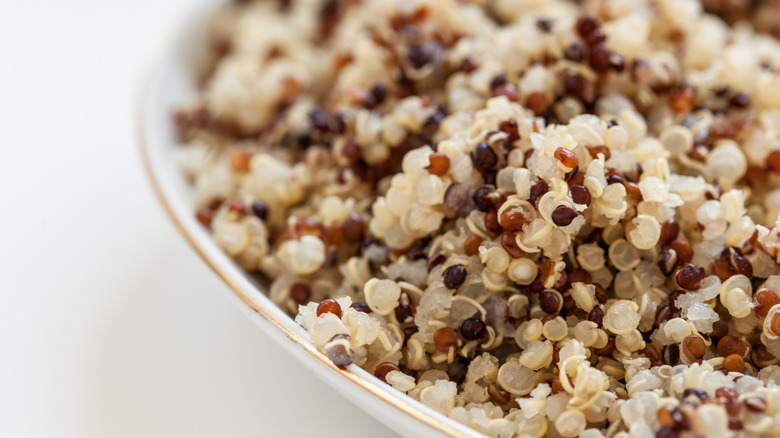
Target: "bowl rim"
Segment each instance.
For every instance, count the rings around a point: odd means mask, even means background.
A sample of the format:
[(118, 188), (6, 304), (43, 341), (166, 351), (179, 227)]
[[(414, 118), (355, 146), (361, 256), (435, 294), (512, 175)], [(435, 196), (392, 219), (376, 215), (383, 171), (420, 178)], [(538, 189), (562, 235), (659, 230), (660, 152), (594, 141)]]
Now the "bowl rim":
[[(393, 388), (384, 388), (362, 377), (351, 370), (355, 365), (344, 368), (335, 365), (307, 339), (255, 300), (249, 292), (230, 275), (210, 253), (215, 250), (221, 251), (214, 243), (211, 249), (209, 241), (204, 244), (196, 237), (176, 212), (163, 187), (164, 183), (153, 163), (150, 137), (151, 133), (147, 123), (147, 105), (151, 97), (153, 80), (161, 71), (163, 58), (175, 48), (175, 39), (183, 33), (185, 25), (194, 20), (191, 16), (174, 26), (174, 32), (161, 42), (147, 59), (137, 82), (133, 111), (135, 138), (146, 178), (169, 219), (178, 231), (206, 264), (241, 302), (282, 331), (288, 339), (301, 348), (311, 357), (344, 380), (363, 390), (368, 394), (413, 419), (444, 435), (457, 438), (471, 438), (485, 436), (465, 425), (460, 424), (403, 393), (392, 394)], [(263, 290), (258, 287), (257, 293), (264, 294)], [(291, 323), (296, 324), (291, 317)]]

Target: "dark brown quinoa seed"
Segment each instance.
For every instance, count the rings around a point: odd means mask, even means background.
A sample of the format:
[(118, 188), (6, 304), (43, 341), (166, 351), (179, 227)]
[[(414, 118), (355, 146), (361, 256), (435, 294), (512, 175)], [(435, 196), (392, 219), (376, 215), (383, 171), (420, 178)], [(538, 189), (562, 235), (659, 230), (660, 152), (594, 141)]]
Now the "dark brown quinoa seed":
[(407, 49), (407, 53), (406, 57), (409, 62), (415, 69), (419, 69), (423, 67), (429, 63), (433, 61), (433, 54), (429, 48), (422, 44), (410, 44)]
[(341, 2), (334, 0), (327, 0), (322, 5), (319, 11), (318, 17), (319, 21), (319, 31), (320, 37), (328, 38), (340, 20), (342, 9), (339, 4)]
[(582, 44), (578, 42), (574, 42), (565, 49), (563, 53), (564, 58), (570, 61), (575, 62), (581, 62), (584, 57), (584, 48)]
[(638, 184), (626, 180), (625, 185), (628, 198), (632, 200), (636, 203), (642, 202), (642, 196)]
[(330, 129), (333, 133), (341, 135), (346, 131), (346, 122), (343, 114), (337, 113), (331, 117), (330, 122)]
[(386, 98), (388, 93), (387, 87), (381, 83), (377, 83), (371, 88), (370, 93), (373, 97), (377, 105), (382, 104)]
[(674, 310), (673, 306), (668, 305), (662, 307), (657, 311), (655, 321), (655, 326), (659, 326), (663, 323), (673, 318)]
[(308, 113), (309, 120), (313, 128), (317, 130), (325, 132), (329, 131), (328, 115), (325, 111), (320, 108), (315, 108)]
[(723, 404), (728, 414), (733, 415), (738, 415), (741, 409), (741, 405), (738, 401), (739, 394), (737, 393), (736, 389), (728, 387), (721, 387), (716, 389), (715, 396), (719, 402)]
[(562, 305), (562, 301), (556, 292), (547, 290), (540, 294), (539, 299), (541, 310), (549, 314), (555, 314), (560, 311)]
[(686, 291), (682, 289), (678, 289), (669, 294), (668, 299), (668, 304), (672, 307), (674, 311), (680, 311), (681, 309), (676, 306), (676, 300), (682, 295), (686, 293)]
[(518, 97), (518, 92), (516, 86), (511, 84), (504, 84), (497, 87), (493, 88), (491, 92), (493, 97), (500, 96), (504, 96), (509, 100), (513, 102), (517, 101)]
[(387, 384), (386, 378), (387, 374), (392, 371), (401, 371), (398, 365), (389, 362), (380, 363), (376, 368), (374, 372), (374, 376)]
[(565, 391), (560, 381), (560, 377), (556, 375), (553, 380), (551, 384), (552, 395), (553, 394), (557, 394), (562, 392)]
[(412, 307), (408, 305), (399, 305), (395, 308), (394, 312), (397, 322), (401, 324), (408, 322), (413, 318), (414, 313)]
[(732, 249), (729, 259), (730, 267), (738, 274), (743, 275), (749, 278), (753, 278), (753, 268), (751, 262), (748, 260), (735, 250)]
[(758, 396), (752, 396), (745, 399), (743, 403), (744, 403), (746, 408), (752, 412), (765, 412), (767, 408), (767, 404), (766, 400), (762, 397)]
[(507, 82), (507, 77), (505, 73), (500, 73), (493, 78), (491, 79), (490, 88), (494, 89), (501, 86), (506, 84)]
[(598, 303), (601, 304), (605, 304), (607, 300), (607, 296), (606, 292), (602, 286), (598, 283), (593, 283), (595, 287), (595, 297)]
[(428, 260), (427, 266), (427, 270), (430, 272), (432, 269), (446, 261), (446, 256), (440, 253), (437, 253)]
[(625, 60), (621, 54), (614, 52), (609, 52), (609, 65), (610, 69), (618, 73), (622, 73), (625, 69)]
[(606, 36), (600, 29), (596, 29), (585, 37), (585, 42), (588, 47), (592, 49), (594, 47), (599, 46), (603, 46), (606, 40)]
[(612, 339), (609, 339), (607, 344), (604, 348), (596, 349), (595, 348), (594, 353), (599, 356), (609, 356), (615, 351), (616, 347), (615, 340), (611, 338)]
[(448, 363), (446, 372), (448, 373), (449, 380), (461, 385), (467, 374), (470, 361), (469, 359), (461, 356), (457, 356), (452, 363)]
[(266, 204), (262, 201), (254, 201), (250, 207), (252, 212), (255, 216), (264, 221), (268, 218), (268, 208)]
[(473, 210), (474, 206), (473, 199), (468, 199), (472, 197), (468, 188), (465, 184), (457, 183), (451, 183), (445, 192), (443, 206), (459, 217), (464, 217)]
[(767, 169), (771, 171), (776, 173), (780, 173), (780, 149), (775, 149), (768, 154), (766, 159), (766, 163)]
[(679, 437), (679, 433), (674, 427), (670, 426), (665, 426), (661, 428), (656, 433), (655, 438), (677, 438)]
[(592, 279), (591, 275), (588, 271), (582, 270), (584, 269), (575, 268), (568, 273), (568, 279), (570, 283), (580, 282), (585, 283), (591, 283)]
[(711, 270), (712, 274), (716, 275), (721, 281), (724, 281), (736, 274), (736, 271), (732, 269), (732, 268), (727, 257), (721, 257), (716, 259), (715, 259), (711, 265)]
[(657, 364), (660, 360), (660, 355), (654, 346), (648, 342), (644, 348), (639, 352), (650, 360), (652, 364)]
[(350, 307), (360, 312), (368, 314), (372, 313), (372, 312), (369, 306), (364, 302), (354, 302)]
[(583, 185), (571, 185), (570, 189), (572, 200), (577, 204), (589, 206), (592, 200), (591, 195), (588, 189)]
[(478, 144), (474, 150), (470, 154), (473, 164), (478, 168), (485, 171), (493, 169), (498, 162), (498, 158), (495, 152), (488, 144), (483, 142)]
[(460, 327), (460, 332), (462, 337), (467, 340), (479, 340), (483, 338), (487, 333), (486, 324), (482, 320), (478, 318), (472, 317), (464, 320)]
[(239, 201), (231, 201), (227, 206), (228, 211), (234, 215), (234, 217), (239, 219), (243, 217), (245, 213), (245, 206), (243, 202)]
[(404, 336), (403, 345), (404, 347), (406, 344), (406, 342), (410, 339), (412, 335), (418, 332), (418, 328), (415, 326), (409, 326), (411, 327), (407, 327), (402, 330)]
[(515, 232), (506, 231), (501, 235), (500, 242), (505, 251), (513, 258), (520, 258), (524, 256), (525, 252), (517, 245)]
[(568, 184), (575, 184), (579, 183), (579, 178), (580, 180), (581, 176), (584, 182), (584, 177), (582, 177), (583, 173), (579, 172), (579, 166), (575, 164), (574, 168), (565, 174), (564, 179)]
[(669, 244), (672, 240), (676, 239), (679, 232), (679, 226), (678, 222), (674, 219), (670, 219), (663, 224), (661, 228), (661, 233), (659, 239), (658, 244), (665, 246)]
[(733, 107), (741, 109), (747, 108), (750, 104), (750, 97), (743, 93), (738, 93), (734, 95), (729, 99), (729, 104)]
[(405, 290), (403, 290), (399, 298), (399, 303), (394, 310), (396, 321), (402, 324), (408, 322), (410, 322), (414, 315), (414, 309), (415, 305), (410, 294)]
[(680, 363), (680, 350), (678, 344), (672, 344), (665, 347), (662, 352), (662, 360), (664, 364), (673, 366)]
[(754, 344), (752, 350), (752, 359), (757, 365), (761, 366), (765, 364), (775, 360), (777, 358), (771, 353), (770, 353), (765, 345), (759, 341)]
[(576, 27), (576, 31), (581, 37), (585, 38), (589, 35), (594, 31), (599, 28), (599, 25), (595, 18), (589, 15), (584, 14), (577, 18)]
[(473, 201), (477, 208), (481, 211), (486, 212), (494, 208), (494, 204), (492, 200), (491, 195), (495, 189), (493, 186), (482, 186), (475, 191), (472, 196)]
[(728, 418), (729, 420), (729, 429), (732, 430), (742, 430), (743, 426), (742, 424), (742, 420), (741, 420), (733, 415), (729, 414)]
[(685, 263), (689, 262), (693, 257), (694, 254), (692, 246), (687, 241), (680, 239), (676, 239), (669, 242), (669, 247), (677, 252), (678, 259), (680, 262)]
[(343, 225), (343, 229), (344, 237), (349, 240), (353, 242), (359, 242), (363, 240), (364, 234), (364, 225), (363, 221), (360, 216), (355, 213), (353, 213), (348, 216)]
[(589, 65), (595, 72), (600, 73), (605, 73), (609, 70), (610, 66), (610, 51), (602, 44), (597, 44), (592, 46), (591, 46), (589, 54)]
[(541, 179), (533, 185), (530, 190), (530, 195), (529, 200), (535, 207), (540, 197), (541, 198), (549, 189), (549, 185), (543, 180)]
[(603, 228), (594, 228), (583, 241), (585, 243), (596, 243), (600, 245), (605, 245), (602, 238)]
[(202, 207), (204, 208), (199, 208), (196, 212), (195, 216), (197, 221), (202, 225), (206, 227), (210, 227), (214, 216), (214, 211), (207, 207)]
[(520, 137), (516, 120), (512, 119), (508, 119), (502, 122), (501, 122), (499, 126), (499, 130), (508, 134), (511, 142), (517, 141)]
[(677, 274), (676, 279), (677, 283), (684, 289), (691, 291), (698, 290), (705, 276), (704, 269), (695, 266), (695, 265), (688, 263), (681, 268)]
[(461, 264), (457, 264), (447, 268), (443, 273), (443, 281), (446, 287), (450, 289), (455, 289), (459, 287), (465, 281), (467, 274), (466, 268)]
[(545, 18), (539, 18), (536, 22), (536, 28), (545, 33), (549, 33), (552, 29), (555, 22), (551, 19)]
[(693, 396), (697, 398), (701, 401), (704, 401), (710, 399), (709, 395), (704, 391), (700, 389), (694, 388), (688, 388), (683, 391), (682, 398), (684, 399)]
[(624, 179), (620, 174), (612, 173), (606, 175), (607, 182), (610, 184), (625, 184), (625, 180)]
[(491, 401), (497, 405), (501, 406), (505, 405), (511, 401), (511, 394), (505, 390), (498, 384), (498, 383), (494, 382), (489, 384), (487, 390), (490, 397)]
[(357, 143), (352, 140), (348, 140), (344, 145), (341, 150), (341, 154), (351, 163), (355, 163), (362, 158), (362, 154), (361, 150)]
[(491, 237), (495, 237), (503, 231), (498, 218), (497, 210), (493, 209), (487, 212), (485, 216), (485, 226), (491, 236)]
[(499, 222), (502, 228), (506, 231), (510, 231), (515, 232), (522, 231), (524, 225), (528, 224), (529, 222), (525, 214), (526, 213), (523, 207), (519, 205), (513, 205), (504, 209), (500, 216)]
[(570, 225), (574, 219), (579, 215), (573, 208), (564, 205), (560, 205), (553, 211), (551, 217), (555, 225), (563, 227)]
[[(345, 367), (353, 363), (353, 357), (344, 345), (340, 344), (336, 344), (326, 348), (326, 354), (331, 361), (336, 365), (340, 367)], [(331, 342), (335, 340), (344, 339), (349, 340), (349, 335), (343, 334), (336, 334), (331, 340)]]
[(304, 305), (310, 301), (311, 295), (311, 291), (308, 285), (301, 283), (294, 283), (290, 288), (289, 293), (294, 302), (298, 305)]
[(600, 328), (603, 322), (604, 312), (600, 306), (596, 306), (588, 313), (587, 320), (596, 323)]

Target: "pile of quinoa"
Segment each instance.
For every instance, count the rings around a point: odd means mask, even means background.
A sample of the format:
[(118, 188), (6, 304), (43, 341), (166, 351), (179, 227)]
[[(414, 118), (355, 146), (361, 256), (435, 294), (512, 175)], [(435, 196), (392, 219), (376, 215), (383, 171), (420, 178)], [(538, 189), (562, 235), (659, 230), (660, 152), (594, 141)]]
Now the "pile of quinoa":
[(217, 244), (249, 272), (267, 278), (270, 299), (291, 314), (336, 366), (358, 365), (389, 385), (447, 416), (491, 437), (767, 437), (780, 435), (780, 42), (778, 2), (662, 0), (414, 0), (290, 0), (237, 2), (224, 7), (210, 20), (211, 58), (201, 77), (201, 91), (174, 114), (182, 142), (180, 164), (194, 185), (197, 218), (211, 232)]

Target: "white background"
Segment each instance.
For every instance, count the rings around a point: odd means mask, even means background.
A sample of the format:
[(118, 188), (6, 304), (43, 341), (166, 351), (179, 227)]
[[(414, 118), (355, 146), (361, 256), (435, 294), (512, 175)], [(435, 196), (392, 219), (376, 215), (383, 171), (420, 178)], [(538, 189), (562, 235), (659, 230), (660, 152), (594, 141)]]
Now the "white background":
[(88, 0), (56, 1), (0, 1), (0, 310), (0, 437), (23, 437), (327, 437), (362, 436), (381, 438), (396, 436), (314, 378), (227, 301), (224, 288), (164, 216), (141, 170), (133, 129), (133, 102), (139, 79), (156, 41), (161, 41), (193, 5), (184, 0), (146, 0), (122, 1)]

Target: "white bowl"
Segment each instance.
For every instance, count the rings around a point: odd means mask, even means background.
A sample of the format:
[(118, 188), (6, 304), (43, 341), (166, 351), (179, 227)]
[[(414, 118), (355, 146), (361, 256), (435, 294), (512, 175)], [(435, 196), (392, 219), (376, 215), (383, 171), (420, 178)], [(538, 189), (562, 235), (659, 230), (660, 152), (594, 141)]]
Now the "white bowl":
[(229, 297), (242, 312), (335, 390), (340, 392), (373, 417), (404, 436), (424, 437), (479, 437), (484, 436), (471, 429), (450, 419), (393, 389), (354, 364), (344, 369), (335, 366), (313, 345), (307, 333), (286, 314), (269, 300), (260, 286), (217, 247), (206, 230), (195, 219), (192, 191), (178, 169), (174, 159), (174, 151), (178, 146), (172, 116), (174, 109), (189, 99), (196, 92), (194, 78), (206, 46), (205, 19), (222, 2), (213, 0), (199, 2), (192, 16), (184, 22), (170, 43), (164, 46), (148, 76), (137, 103), (138, 138), (146, 169), (154, 189), (168, 214), (179, 230), (206, 263), (229, 287), (232, 293)]

